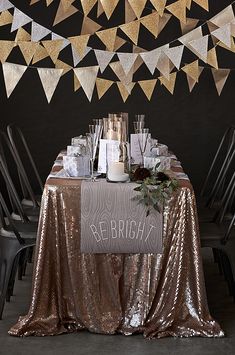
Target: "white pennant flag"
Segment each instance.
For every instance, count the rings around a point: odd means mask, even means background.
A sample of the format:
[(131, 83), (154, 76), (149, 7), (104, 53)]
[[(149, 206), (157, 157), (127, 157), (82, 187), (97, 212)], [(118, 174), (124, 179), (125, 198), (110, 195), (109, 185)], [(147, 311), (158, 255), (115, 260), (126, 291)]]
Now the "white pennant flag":
[(27, 68), (27, 66), (17, 64), (9, 63), (6, 62), (2, 64), (3, 72), (7, 96), (8, 99), (15, 88)]
[(11, 28), (11, 32), (12, 32), (25, 25), (32, 21), (32, 19), (28, 16), (19, 10), (20, 9), (14, 8), (14, 12), (12, 24)]
[(189, 42), (200, 38), (202, 37), (202, 31), (201, 26), (200, 26), (189, 32), (177, 39), (180, 41), (180, 42), (186, 46), (187, 46)]
[(43, 26), (33, 21), (32, 23), (31, 38), (32, 41), (37, 42), (39, 41), (50, 33), (51, 33), (51, 31)]
[(95, 85), (98, 72), (99, 68), (99, 66), (89, 66), (91, 67), (74, 68), (74, 72), (82, 87), (89, 101), (91, 101)]
[(166, 48), (165, 47), (164, 52), (177, 69), (181, 68), (180, 67), (182, 57), (184, 48), (184, 45), (179, 45), (181, 46), (178, 46), (170, 48)]
[(56, 40), (60, 39), (64, 40), (63, 44), (61, 48), (61, 51), (67, 46), (70, 44), (70, 41), (67, 39), (53, 32), (51, 34), (51, 38), (52, 40)]
[(39, 68), (37, 68), (40, 79), (46, 96), (48, 102), (49, 104), (51, 100), (59, 81), (61, 76), (63, 72), (63, 69)]
[(207, 62), (208, 43), (208, 35), (207, 35), (200, 38), (193, 40), (188, 43), (190, 46), (189, 48), (191, 49), (192, 47), (194, 53), (199, 56), (199, 58), (203, 60), (205, 62)]
[(0, 12), (7, 10), (15, 6), (9, 1), (7, 0), (1, 0), (0, 5)]
[(113, 52), (112, 52), (101, 50), (96, 49), (94, 50), (95, 54), (100, 70), (100, 71), (102, 74), (110, 62), (113, 57), (115, 53)]
[(210, 18), (210, 22), (214, 24), (218, 27), (220, 27), (226, 24), (231, 23), (234, 19), (234, 15), (232, 5), (230, 5), (227, 7), (218, 14), (211, 19)]
[(138, 56), (138, 54), (136, 53), (117, 53), (119, 60), (126, 75), (129, 73), (135, 62)]
[(219, 28), (212, 32), (211, 33), (211, 34), (223, 43), (228, 47), (231, 48), (231, 25), (229, 24), (227, 24)]
[(152, 74), (154, 73), (158, 60), (161, 54), (162, 49), (160, 48), (158, 48), (148, 52), (140, 53), (140, 55), (146, 65), (151, 73)]
[(83, 58), (82, 56), (81, 58), (75, 48), (71, 45), (72, 51), (72, 53), (74, 65), (75, 66), (89, 53), (92, 48), (87, 46), (84, 52)]

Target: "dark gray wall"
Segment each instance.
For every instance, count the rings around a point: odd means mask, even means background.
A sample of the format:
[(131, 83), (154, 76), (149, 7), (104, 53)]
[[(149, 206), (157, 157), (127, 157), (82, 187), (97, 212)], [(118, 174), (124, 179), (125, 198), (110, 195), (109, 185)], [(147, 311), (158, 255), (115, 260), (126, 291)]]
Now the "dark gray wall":
[[(114, 85), (99, 102), (96, 92), (90, 104), (82, 90), (73, 93), (73, 76), (71, 71), (61, 79), (50, 105), (47, 104), (39, 78), (35, 69), (28, 69), (9, 99), (6, 98), (3, 76), (0, 70), (0, 99), (1, 115), (0, 128), (4, 129), (9, 122), (16, 122), (23, 130), (36, 160), (41, 175), (45, 178), (58, 152), (70, 142), (71, 137), (86, 132), (88, 124), (92, 118), (104, 117), (109, 112), (122, 111), (130, 113), (130, 121), (133, 121), (135, 113), (145, 113), (147, 123), (154, 137), (167, 144), (181, 160), (186, 171), (190, 176), (195, 188), (198, 189), (207, 170), (211, 159), (221, 136), (228, 125), (234, 123), (235, 73), (232, 72), (220, 97), (218, 97), (210, 70), (206, 68), (202, 74), (199, 83), (190, 95), (186, 78), (182, 72), (178, 74), (174, 96), (158, 83), (150, 103), (137, 85), (125, 104), (123, 102), (117, 89)], [(71, 17), (71, 19), (52, 28), (52, 18), (56, 9), (56, 3), (48, 8), (42, 4), (28, 6), (29, 1), (11, 1), (19, 8), (41, 24), (64, 36), (75, 35), (79, 34), (78, 22), (82, 20), (79, 15)], [(140, 46), (151, 49), (180, 36), (178, 21), (172, 20), (156, 41), (149, 38), (148, 34), (144, 32), (141, 38)], [(212, 0), (210, 13), (203, 11), (197, 6), (193, 5), (190, 17), (201, 18), (202, 22), (228, 5), (232, 1), (218, 0)], [(234, 62), (235, 54), (231, 54), (223, 49), (218, 49), (219, 67), (235, 67)], [(121, 2), (120, 6), (109, 26), (120, 24), (123, 18)], [(151, 79), (151, 76), (145, 68), (141, 68), (133, 80)], [(0, 27), (0, 39), (14, 38), (14, 34), (9, 35), (10, 26)], [(16, 50), (8, 59), (13, 62), (24, 64), (22, 57)], [(83, 66), (97, 63), (91, 53), (80, 65)], [(71, 54), (67, 48), (63, 53), (63, 58), (71, 63)], [(193, 56), (185, 51), (183, 61), (186, 63), (193, 60)], [(111, 70), (105, 72), (104, 78), (116, 80)], [(49, 60), (39, 62), (38, 66), (53, 66)], [(99, 20), (107, 27), (105, 16)], [(94, 48), (102, 48), (99, 43), (94, 43)]]

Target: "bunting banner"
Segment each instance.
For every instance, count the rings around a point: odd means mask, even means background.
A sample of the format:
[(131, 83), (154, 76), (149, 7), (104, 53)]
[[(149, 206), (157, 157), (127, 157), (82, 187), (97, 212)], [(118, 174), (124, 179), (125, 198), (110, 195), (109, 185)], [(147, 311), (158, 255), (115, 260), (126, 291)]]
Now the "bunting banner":
[(18, 64), (6, 63), (6, 62), (2, 64), (2, 66), (4, 79), (6, 90), (7, 98), (9, 98), (13, 91), (23, 75), (27, 68), (27, 66), (19, 65)]

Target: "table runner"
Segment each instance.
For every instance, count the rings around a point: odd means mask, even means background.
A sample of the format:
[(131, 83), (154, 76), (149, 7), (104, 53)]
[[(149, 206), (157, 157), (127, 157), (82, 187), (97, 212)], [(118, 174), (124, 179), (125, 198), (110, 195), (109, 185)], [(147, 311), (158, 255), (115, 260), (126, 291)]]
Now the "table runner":
[(162, 214), (155, 210), (146, 217), (146, 207), (132, 198), (138, 194), (134, 189), (138, 185), (134, 183), (108, 183), (103, 179), (94, 183), (89, 181), (82, 181), (81, 186), (81, 252), (86, 253), (162, 253)]
[[(126, 335), (140, 333), (149, 338), (159, 338), (167, 336), (186, 337), (194, 336), (215, 337), (225, 336), (219, 325), (211, 316), (208, 309), (201, 258), (199, 234), (195, 198), (191, 183), (186, 180), (180, 180), (180, 187), (166, 204), (163, 213), (163, 254), (80, 254), (80, 241), (77, 237), (81, 229), (75, 211), (80, 208), (80, 181), (50, 178), (46, 183), (43, 195), (36, 251), (31, 305), (27, 315), (19, 318), (18, 322), (9, 331), (10, 335), (20, 336), (36, 335), (36, 336), (61, 334), (86, 329), (92, 332), (106, 334), (122, 333)], [(66, 230), (66, 222), (72, 224), (70, 230)], [(183, 171), (180, 167), (174, 171)]]

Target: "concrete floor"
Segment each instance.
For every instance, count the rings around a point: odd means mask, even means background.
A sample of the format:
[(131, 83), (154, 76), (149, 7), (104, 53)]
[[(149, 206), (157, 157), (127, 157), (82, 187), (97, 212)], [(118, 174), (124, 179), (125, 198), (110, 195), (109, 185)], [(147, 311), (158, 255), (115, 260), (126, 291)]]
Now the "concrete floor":
[(206, 339), (202, 338), (180, 339), (168, 338), (157, 340), (146, 340), (140, 335), (126, 337), (121, 335), (112, 336), (91, 334), (88, 332), (82, 332), (74, 334), (68, 334), (52, 337), (46, 337), (42, 338), (36, 337), (17, 338), (9, 336), (7, 333), (8, 329), (17, 321), (18, 316), (27, 313), (30, 298), (31, 286), (31, 275), (30, 268), (28, 268), (28, 273), (24, 280), (17, 282), (15, 290), (15, 295), (10, 303), (6, 304), (2, 321), (0, 321), (0, 354), (21, 355), (55, 354), (84, 355), (114, 355), (118, 354), (125, 355), (159, 355), (163, 354), (172, 355), (200, 355), (231, 355), (235, 354), (235, 305), (231, 297), (228, 296), (227, 286), (222, 277), (219, 275), (217, 267), (213, 262), (212, 256), (209, 250), (203, 250), (204, 267), (206, 279), (209, 304), (211, 313), (220, 323), (226, 333), (226, 338), (218, 339)]

